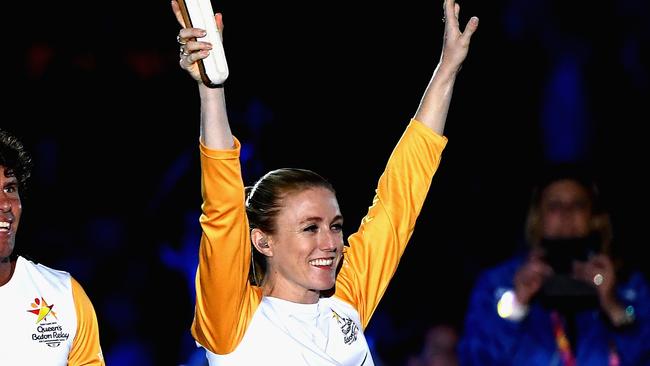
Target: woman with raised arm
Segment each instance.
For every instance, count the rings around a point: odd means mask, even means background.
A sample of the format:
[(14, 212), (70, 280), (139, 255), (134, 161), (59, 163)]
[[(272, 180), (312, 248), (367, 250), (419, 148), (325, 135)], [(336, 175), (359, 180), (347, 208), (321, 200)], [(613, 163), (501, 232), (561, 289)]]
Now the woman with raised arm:
[[(374, 365), (363, 332), (395, 272), (401, 256), (411, 236), (447, 139), (442, 135), (456, 77), (468, 51), (471, 37), (478, 27), (478, 18), (472, 17), (462, 32), (459, 26), (459, 5), (452, 0), (444, 0), (445, 30), (442, 54), (419, 106), (394, 150), (378, 183), (373, 201), (357, 232), (348, 237), (348, 246), (344, 246), (343, 219), (333, 187), (318, 174), (308, 170), (288, 168), (274, 170), (264, 175), (251, 187), (244, 188), (239, 161), (240, 143), (232, 134), (227, 115), (223, 88), (210, 88), (202, 83), (197, 63), (209, 54), (212, 45), (195, 40), (205, 35), (205, 30), (185, 27), (179, 4), (172, 0), (172, 8), (182, 28), (177, 37), (181, 45), (180, 64), (197, 82), (201, 100), (200, 146), (203, 206), (200, 219), (202, 234), (196, 283), (197, 297), (192, 333), (198, 344), (205, 348), (210, 365), (253, 365), (262, 362), (271, 365)], [(222, 16), (216, 13), (217, 28), (223, 29)]]

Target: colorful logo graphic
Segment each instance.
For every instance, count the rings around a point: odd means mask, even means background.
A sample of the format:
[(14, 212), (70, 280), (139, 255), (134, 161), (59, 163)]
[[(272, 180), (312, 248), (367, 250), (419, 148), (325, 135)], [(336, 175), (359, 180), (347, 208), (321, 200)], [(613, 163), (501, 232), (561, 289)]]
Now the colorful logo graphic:
[(35, 298), (34, 301), (30, 304), (33, 309), (26, 311), (37, 315), (36, 323), (40, 323), (43, 319), (47, 321), (47, 316), (52, 315), (56, 319), (58, 319), (55, 312), (53, 310), (54, 304), (48, 305), (44, 298), (43, 297), (39, 298)]

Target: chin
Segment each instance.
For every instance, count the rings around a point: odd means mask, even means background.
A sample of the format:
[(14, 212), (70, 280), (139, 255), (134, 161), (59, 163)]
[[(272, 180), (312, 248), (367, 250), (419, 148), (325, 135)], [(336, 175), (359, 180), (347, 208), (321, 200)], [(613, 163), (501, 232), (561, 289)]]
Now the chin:
[(4, 250), (0, 249), (0, 258), (4, 258), (9, 257), (12, 253), (14, 248), (10, 247), (9, 248)]
[(335, 285), (335, 280), (328, 280), (326, 281), (315, 281), (312, 288), (313, 288), (319, 291), (326, 291), (332, 289)]

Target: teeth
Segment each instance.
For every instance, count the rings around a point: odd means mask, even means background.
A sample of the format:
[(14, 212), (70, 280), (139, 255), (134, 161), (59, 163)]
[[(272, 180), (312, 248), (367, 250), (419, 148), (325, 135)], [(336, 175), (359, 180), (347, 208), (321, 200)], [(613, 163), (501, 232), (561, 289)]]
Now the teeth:
[(331, 259), (316, 259), (309, 262), (311, 265), (318, 266), (331, 266), (333, 262), (333, 259), (329, 258)]
[(0, 228), (8, 228), (10, 227), (10, 223), (8, 222), (0, 222)]

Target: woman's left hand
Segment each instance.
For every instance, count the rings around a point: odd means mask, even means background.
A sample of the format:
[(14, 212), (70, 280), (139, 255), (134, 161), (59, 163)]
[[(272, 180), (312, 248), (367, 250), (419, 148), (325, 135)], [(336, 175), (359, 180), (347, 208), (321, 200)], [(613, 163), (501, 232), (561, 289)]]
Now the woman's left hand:
[(616, 276), (613, 263), (610, 257), (604, 254), (597, 254), (585, 262), (574, 262), (573, 272), (576, 279), (592, 284), (597, 290), (601, 305), (606, 306), (615, 301), (614, 289), (616, 282)]

